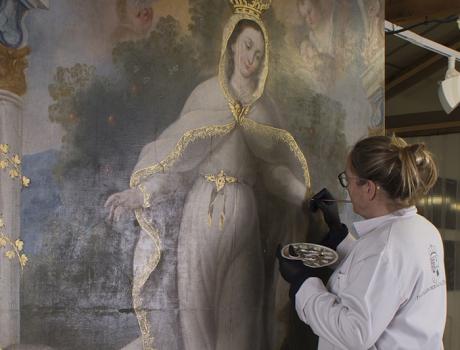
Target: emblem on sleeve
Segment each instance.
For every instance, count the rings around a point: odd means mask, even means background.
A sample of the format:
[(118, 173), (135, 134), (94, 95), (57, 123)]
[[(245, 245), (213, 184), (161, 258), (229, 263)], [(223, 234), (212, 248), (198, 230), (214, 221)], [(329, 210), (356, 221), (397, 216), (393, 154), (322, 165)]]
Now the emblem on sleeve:
[(440, 274), (439, 269), (439, 255), (435, 246), (434, 245), (430, 245), (429, 250), (430, 262), (431, 268), (433, 275), (433, 282), (436, 282)]

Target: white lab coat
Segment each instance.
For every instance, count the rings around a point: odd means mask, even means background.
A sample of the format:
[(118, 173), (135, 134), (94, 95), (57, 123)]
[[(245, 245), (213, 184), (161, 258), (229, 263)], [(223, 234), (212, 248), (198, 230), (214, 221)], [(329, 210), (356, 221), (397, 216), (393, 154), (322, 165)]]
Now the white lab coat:
[(415, 206), (383, 216), (358, 222), (354, 226), (358, 238), (355, 242), (350, 234), (338, 247), (339, 255), (346, 254), (327, 283), (327, 288), (319, 278), (308, 278), (296, 294), (296, 310), (301, 320), (308, 324), (319, 337), (318, 350), (342, 349), (357, 350), (363, 349), (396, 350), (443, 349), (442, 339), (446, 316), (446, 284), (443, 255), (443, 244), (438, 231), (429, 221), (417, 214)]

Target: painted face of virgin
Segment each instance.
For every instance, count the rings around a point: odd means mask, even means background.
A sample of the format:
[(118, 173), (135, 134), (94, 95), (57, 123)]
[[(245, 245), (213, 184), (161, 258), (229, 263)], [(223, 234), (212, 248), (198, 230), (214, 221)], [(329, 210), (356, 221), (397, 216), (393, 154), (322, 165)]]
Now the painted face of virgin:
[(234, 56), (235, 71), (239, 72), (244, 78), (252, 77), (258, 70), (262, 62), (264, 55), (264, 39), (261, 32), (251, 27), (245, 27), (242, 31), (232, 46), (232, 49)]

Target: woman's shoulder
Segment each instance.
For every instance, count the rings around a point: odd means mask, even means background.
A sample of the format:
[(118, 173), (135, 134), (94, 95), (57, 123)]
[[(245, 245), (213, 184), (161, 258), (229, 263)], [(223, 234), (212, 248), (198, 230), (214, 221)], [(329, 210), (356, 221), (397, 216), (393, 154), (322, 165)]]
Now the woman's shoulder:
[(225, 98), (222, 92), (219, 81), (218, 77), (214, 76), (198, 84), (193, 90), (187, 100), (183, 110), (182, 114), (186, 113), (192, 110), (205, 109), (220, 109), (227, 105), (225, 103)]
[(409, 217), (403, 217), (392, 222), (391, 227), (391, 231), (392, 235), (403, 243), (409, 244), (415, 240), (421, 241), (422, 240), (431, 240), (439, 238), (439, 232), (437, 228), (428, 220), (424, 217), (418, 214), (416, 214)]
[(217, 89), (219, 93), (220, 91), (220, 87), (219, 80), (217, 76), (213, 76), (213, 77), (207, 79), (198, 84), (193, 90), (190, 96), (194, 95), (198, 95), (201, 97), (214, 93), (215, 93)]
[(398, 217), (387, 221), (372, 232), (360, 238), (357, 242), (361, 248), (363, 256), (376, 255), (388, 255), (390, 259), (394, 259), (394, 257), (399, 255), (408, 257), (413, 254), (419, 245), (423, 242), (435, 242), (439, 241), (439, 233), (435, 226), (423, 217), (417, 214), (415, 215)]
[(442, 249), (442, 238), (437, 228), (429, 221), (421, 215), (417, 214), (407, 218), (402, 218), (394, 221), (389, 228), (388, 245), (388, 253), (394, 261), (401, 261), (406, 266), (413, 265), (416, 269), (421, 260), (425, 259), (431, 246)]
[(279, 112), (278, 107), (275, 102), (270, 95), (266, 92), (255, 102), (252, 108), (251, 119), (257, 122), (268, 125), (274, 127), (284, 129), (286, 128), (286, 123), (281, 117)]

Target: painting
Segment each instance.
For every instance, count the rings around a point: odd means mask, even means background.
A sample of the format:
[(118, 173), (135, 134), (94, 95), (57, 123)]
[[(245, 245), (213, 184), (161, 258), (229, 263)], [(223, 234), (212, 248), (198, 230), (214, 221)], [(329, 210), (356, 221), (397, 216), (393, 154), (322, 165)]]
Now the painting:
[(383, 133), (383, 3), (378, 0), (103, 0), (96, 2), (63, 0), (50, 2), (49, 9), (26, 16), (30, 51), (22, 124), (22, 171), (31, 180), (30, 186), (22, 190), (20, 211), (21, 235), (28, 261), (20, 277), (20, 343), (39, 344), (55, 349), (210, 349), (294, 349), (315, 348), (315, 337), (297, 318), (288, 299), (287, 286), (278, 274), (275, 253), (277, 245), (295, 241), (319, 241), (326, 228), (318, 216), (308, 213), (306, 202), (313, 193), (326, 186), (338, 196), (346, 196), (335, 179), (343, 169), (348, 147), (363, 135)]

